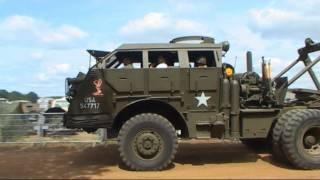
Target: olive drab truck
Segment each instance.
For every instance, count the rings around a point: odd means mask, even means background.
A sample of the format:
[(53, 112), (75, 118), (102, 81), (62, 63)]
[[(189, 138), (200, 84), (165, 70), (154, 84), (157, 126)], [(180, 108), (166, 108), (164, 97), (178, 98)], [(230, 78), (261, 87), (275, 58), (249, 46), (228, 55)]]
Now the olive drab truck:
[[(178, 139), (192, 139), (213, 138), (239, 140), (246, 142), (258, 139), (271, 140), (274, 158), (282, 159), (300, 169), (313, 169), (320, 168), (320, 84), (312, 67), (320, 61), (320, 56), (312, 61), (309, 54), (320, 50), (320, 43), (315, 43), (309, 37), (305, 42), (305, 46), (298, 50), (299, 57), (275, 77), (271, 77), (271, 64), (262, 59), (262, 73), (254, 72), (252, 68), (252, 52), (247, 52), (247, 71), (242, 73), (235, 73), (233, 66), (223, 62), (223, 58), (229, 49), (228, 41), (217, 43), (212, 37), (194, 36), (176, 38), (168, 43), (130, 44), (124, 44), (111, 52), (88, 50), (91, 55), (96, 58), (96, 62), (86, 74), (80, 73), (74, 78), (66, 78), (66, 96), (70, 103), (68, 111), (64, 116), (64, 125), (68, 128), (81, 128), (88, 132), (94, 132), (99, 128), (107, 128), (108, 138), (118, 138), (120, 156), (123, 162), (132, 170), (161, 170), (167, 167), (174, 159), (178, 146)], [(289, 86), (306, 73), (310, 74), (317, 90), (305, 89), (290, 89)], [(283, 75), (300, 61), (305, 66), (290, 79)], [(294, 100), (286, 101), (285, 97), (289, 92), (295, 96)]]

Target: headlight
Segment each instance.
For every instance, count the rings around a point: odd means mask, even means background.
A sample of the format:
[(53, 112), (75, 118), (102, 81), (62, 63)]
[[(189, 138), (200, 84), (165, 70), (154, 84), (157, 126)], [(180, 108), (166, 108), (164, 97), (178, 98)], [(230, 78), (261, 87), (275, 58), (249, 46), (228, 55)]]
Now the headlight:
[(66, 78), (65, 83), (65, 95), (67, 100), (69, 101), (72, 97), (70, 93), (70, 89), (69, 78)]
[(65, 94), (67, 97), (69, 90), (69, 80), (68, 82), (69, 78), (66, 78), (65, 83)]

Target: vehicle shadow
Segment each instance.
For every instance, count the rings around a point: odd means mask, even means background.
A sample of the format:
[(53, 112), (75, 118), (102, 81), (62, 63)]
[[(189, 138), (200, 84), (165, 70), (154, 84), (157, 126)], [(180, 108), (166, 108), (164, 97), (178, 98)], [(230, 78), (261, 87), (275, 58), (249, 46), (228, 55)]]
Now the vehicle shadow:
[(260, 156), (259, 159), (272, 165), (280, 168), (287, 169), (295, 169), (291, 164), (290, 166), (289, 162), (283, 159), (276, 159), (272, 154), (272, 145), (262, 140), (263, 141), (257, 141), (253, 143), (246, 143), (246, 145), (248, 148), (249, 149), (255, 153)]
[(275, 159), (270, 153), (269, 155), (261, 157), (260, 159), (263, 160), (263, 161), (268, 163), (279, 168), (285, 169), (296, 170), (296, 168), (295, 168), (290, 164), (288, 163), (290, 162), (286, 162), (283, 160)]
[(240, 143), (195, 143), (197, 144), (189, 143), (180, 143), (178, 152), (174, 161), (175, 163), (184, 164), (200, 165), (209, 164), (234, 163), (251, 162), (255, 162), (259, 159), (258, 155), (244, 145)]

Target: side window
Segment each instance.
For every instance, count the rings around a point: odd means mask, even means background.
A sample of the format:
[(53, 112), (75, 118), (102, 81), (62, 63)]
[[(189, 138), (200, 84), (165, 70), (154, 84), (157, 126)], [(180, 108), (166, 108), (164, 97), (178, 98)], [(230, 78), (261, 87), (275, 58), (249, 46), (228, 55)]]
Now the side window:
[(142, 68), (142, 52), (140, 51), (119, 51), (121, 52), (117, 52), (114, 56), (112, 56), (109, 62), (106, 66), (106, 68), (119, 69), (131, 69)]
[(188, 51), (189, 64), (191, 68), (204, 67), (216, 67), (216, 65), (214, 55), (214, 51)]
[(178, 55), (177, 51), (149, 51), (148, 55), (149, 63), (148, 67), (151, 68), (162, 68), (175, 67), (179, 67), (179, 62)]

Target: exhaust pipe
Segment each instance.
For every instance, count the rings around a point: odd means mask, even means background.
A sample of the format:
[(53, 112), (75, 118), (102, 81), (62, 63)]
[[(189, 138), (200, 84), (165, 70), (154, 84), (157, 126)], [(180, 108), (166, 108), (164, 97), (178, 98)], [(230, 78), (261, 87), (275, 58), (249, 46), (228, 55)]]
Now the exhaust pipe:
[(246, 55), (247, 63), (247, 72), (253, 72), (252, 57), (252, 52), (251, 51), (247, 51)]
[(278, 102), (276, 99), (275, 95), (275, 91), (273, 90), (271, 76), (271, 63), (270, 61), (268, 62), (265, 61), (264, 57), (262, 57), (262, 83), (263, 89), (262, 94), (263, 98), (263, 102), (270, 107), (276, 104), (278, 104)]
[(262, 79), (265, 80), (271, 80), (271, 66), (270, 62), (268, 63), (266, 63), (265, 59), (264, 61), (264, 57), (262, 57)]

